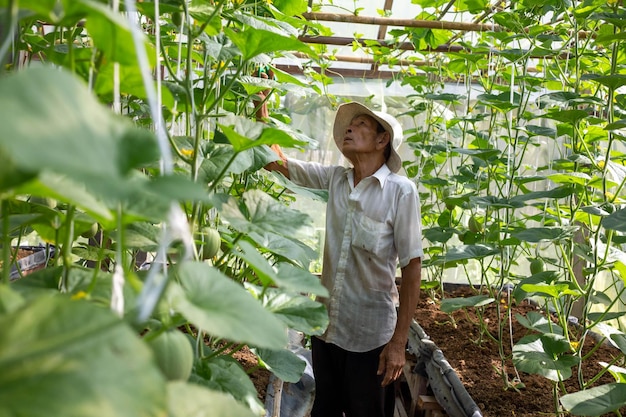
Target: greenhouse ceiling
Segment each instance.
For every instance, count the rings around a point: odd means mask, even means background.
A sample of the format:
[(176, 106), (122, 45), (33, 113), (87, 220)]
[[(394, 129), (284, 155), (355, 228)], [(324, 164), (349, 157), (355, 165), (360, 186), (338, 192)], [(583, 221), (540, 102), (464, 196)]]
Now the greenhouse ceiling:
[[(467, 52), (466, 44), (475, 44), (484, 32), (497, 32), (501, 30), (499, 26), (493, 23), (493, 13), (504, 10), (503, 1), (498, 1), (491, 5), (484, 1), (450, 0), (371, 0), (365, 1), (349, 0), (315, 1), (309, 0), (309, 11), (302, 16), (313, 24), (304, 30), (299, 39), (317, 47), (328, 60), (328, 72), (341, 76), (367, 78), (390, 78), (400, 71), (432, 64), (432, 60), (443, 52)], [(298, 72), (300, 63), (292, 57), (275, 61), (283, 70)], [(316, 30), (316, 23), (330, 31)]]

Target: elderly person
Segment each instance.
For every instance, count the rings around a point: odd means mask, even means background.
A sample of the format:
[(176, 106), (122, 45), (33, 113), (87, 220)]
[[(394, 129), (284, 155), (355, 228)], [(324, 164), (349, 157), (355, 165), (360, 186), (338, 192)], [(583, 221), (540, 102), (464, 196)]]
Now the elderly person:
[[(392, 382), (402, 374), (409, 328), (419, 298), (422, 250), (420, 203), (415, 183), (397, 173), (401, 167), (401, 160), (396, 149), (403, 136), (402, 128), (394, 117), (385, 113), (371, 110), (362, 104), (351, 102), (339, 106), (334, 123), (333, 134), (337, 147), (351, 163), (351, 167), (329, 166), (286, 158), (277, 146), (273, 147), (281, 159), (267, 165), (266, 169), (280, 172), (296, 184), (311, 188), (328, 190), (325, 243), (324, 248), (322, 282), (329, 292), (329, 297), (321, 300), (328, 310), (329, 324), (325, 334), (312, 338), (312, 360), (315, 382), (315, 398), (311, 417), (393, 417), (395, 396)], [(399, 293), (395, 281), (398, 265), (401, 270), (401, 284)], [(267, 109), (262, 106), (258, 117), (267, 117)]]

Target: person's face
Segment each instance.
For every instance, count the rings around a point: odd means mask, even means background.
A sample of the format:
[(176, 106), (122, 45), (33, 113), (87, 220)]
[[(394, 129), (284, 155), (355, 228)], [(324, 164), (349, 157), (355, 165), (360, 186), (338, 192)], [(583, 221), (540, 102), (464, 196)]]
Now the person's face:
[(379, 125), (377, 121), (368, 115), (359, 115), (354, 117), (344, 133), (342, 147), (342, 151), (350, 160), (354, 156), (359, 154), (378, 153), (383, 153), (388, 140), (388, 134), (384, 131), (378, 132)]

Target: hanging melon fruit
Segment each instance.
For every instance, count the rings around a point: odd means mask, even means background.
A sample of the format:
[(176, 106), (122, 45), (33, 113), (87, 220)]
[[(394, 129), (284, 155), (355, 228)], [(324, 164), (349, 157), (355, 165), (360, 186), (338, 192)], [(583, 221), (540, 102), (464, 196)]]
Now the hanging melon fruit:
[(217, 229), (207, 227), (202, 230), (202, 241), (203, 239), (202, 247), (202, 251), (203, 259), (205, 260), (213, 258), (217, 253), (220, 248), (221, 242), (221, 237)]
[(193, 365), (193, 350), (191, 345), (187, 338), (181, 331), (175, 330), (169, 330), (162, 333), (155, 338), (149, 341), (148, 343), (154, 354), (156, 362), (161, 370), (168, 380), (181, 380), (186, 381), (189, 377), (191, 373)]

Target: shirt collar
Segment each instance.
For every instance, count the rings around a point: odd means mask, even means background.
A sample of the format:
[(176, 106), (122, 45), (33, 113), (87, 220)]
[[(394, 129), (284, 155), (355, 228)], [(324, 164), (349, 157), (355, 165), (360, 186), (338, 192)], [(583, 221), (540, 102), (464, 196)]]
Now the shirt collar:
[[(386, 163), (385, 163), (373, 174), (370, 176), (377, 179), (379, 183), (381, 188), (383, 188), (386, 181), (389, 176), (392, 172), (388, 167)], [(346, 170), (346, 174), (351, 183), (352, 183), (354, 176), (353, 172), (355, 171), (352, 167)]]

